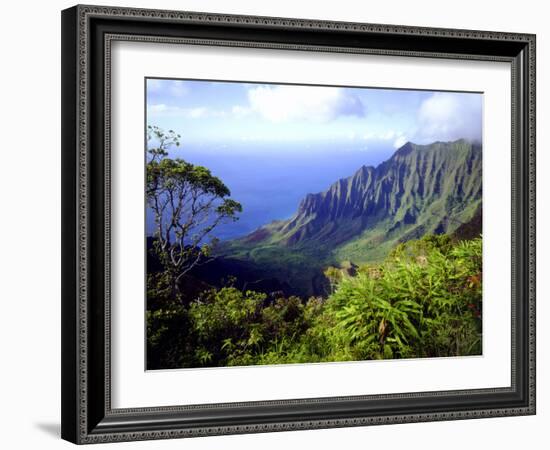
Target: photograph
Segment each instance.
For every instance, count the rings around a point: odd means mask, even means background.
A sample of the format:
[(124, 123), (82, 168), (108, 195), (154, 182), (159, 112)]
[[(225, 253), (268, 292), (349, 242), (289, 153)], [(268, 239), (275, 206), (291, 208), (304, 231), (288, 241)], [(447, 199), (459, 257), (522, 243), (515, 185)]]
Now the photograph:
[(343, 86), (146, 77), (145, 82), (145, 110), (144, 149), (145, 179), (144, 191), (146, 280), (145, 313), (147, 370), (433, 358), (483, 356), (483, 251), (482, 232), (483, 92), (414, 90), (393, 87)]
[[(370, 4), (368, 9), (316, 5), (242, 9), (222, 2), (203, 11), (201, 5), (161, 5), (158, 10), (139, 6), (64, 5), (55, 37), (61, 58), (61, 85), (51, 78), (46, 94), (61, 93), (61, 115), (45, 114), (61, 120), (60, 159), (35, 148), (44, 160), (39, 172), (53, 178), (45, 163), (61, 163), (60, 234), (60, 262), (38, 266), (60, 269), (60, 309), (42, 302), (58, 316), (43, 323), (55, 332), (61, 354), (50, 372), (61, 394), (61, 437), (71, 443), (84, 444), (208, 437), (278, 449), (286, 436), (303, 435), (288, 448), (366, 441), (387, 447), (389, 426), (398, 433), (390, 442), (411, 446), (429, 434), (438, 447), (452, 435), (457, 448), (488, 446), (517, 447), (536, 440), (542, 419), (537, 414), (537, 271), (536, 206), (537, 84), (537, 34), (546, 32), (541, 18), (517, 8), (495, 18), (490, 6), (459, 7), (439, 21), (437, 5), (404, 4), (399, 8)], [(51, 210), (51, 201), (31, 202), (35, 194), (8, 196), (38, 217), (36, 207)], [(13, 222), (22, 232), (6, 234), (17, 248), (37, 220)], [(28, 252), (21, 252), (22, 263), (14, 265), (29, 285)], [(28, 126), (29, 109), (16, 88), (14, 94)], [(38, 121), (37, 136), (52, 134), (51, 122)], [(36, 78), (35, 70), (19, 70), (16, 76)], [(333, 441), (313, 437), (334, 433)], [(7, 173), (21, 179), (21, 169)], [(21, 355), (37, 354), (14, 347)], [(54, 251), (40, 253), (51, 259)]]

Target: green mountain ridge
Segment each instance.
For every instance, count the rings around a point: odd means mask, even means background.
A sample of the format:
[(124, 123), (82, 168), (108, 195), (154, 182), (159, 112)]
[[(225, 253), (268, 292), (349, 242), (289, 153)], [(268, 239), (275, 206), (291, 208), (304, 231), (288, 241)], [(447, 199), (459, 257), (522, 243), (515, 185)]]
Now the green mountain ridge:
[(323, 266), (350, 261), (362, 263), (382, 260), (395, 244), (430, 234), (452, 233), (462, 225), (471, 221), (481, 208), (482, 188), (482, 150), (480, 144), (460, 140), (452, 142), (438, 142), (428, 145), (419, 145), (409, 142), (400, 148), (387, 160), (376, 167), (363, 166), (353, 176), (336, 181), (326, 191), (307, 195), (301, 202), (295, 215), (287, 220), (273, 222), (240, 239), (224, 243), (219, 250), (223, 256), (255, 262), (264, 266), (266, 271), (291, 284), (301, 285), (308, 294), (319, 291), (319, 273)]

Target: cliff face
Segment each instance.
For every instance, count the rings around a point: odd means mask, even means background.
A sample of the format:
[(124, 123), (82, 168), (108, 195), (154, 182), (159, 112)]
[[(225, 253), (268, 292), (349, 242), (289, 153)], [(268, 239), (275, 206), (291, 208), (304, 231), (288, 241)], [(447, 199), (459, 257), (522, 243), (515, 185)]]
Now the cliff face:
[[(388, 160), (376, 167), (361, 167), (354, 175), (337, 181), (324, 192), (307, 195), (302, 201), (296, 213), (291, 219), (271, 224), (252, 234), (256, 242), (264, 240), (278, 241), (288, 247), (314, 241), (321, 241), (336, 246), (349, 240), (367, 230), (378, 229), (389, 237), (407, 231), (410, 239), (429, 232), (438, 233), (451, 232), (470, 219), (480, 204), (482, 192), (482, 154), (480, 145), (461, 140), (453, 142), (438, 142), (428, 145), (405, 144)], [(404, 234), (403, 241), (409, 237)]]

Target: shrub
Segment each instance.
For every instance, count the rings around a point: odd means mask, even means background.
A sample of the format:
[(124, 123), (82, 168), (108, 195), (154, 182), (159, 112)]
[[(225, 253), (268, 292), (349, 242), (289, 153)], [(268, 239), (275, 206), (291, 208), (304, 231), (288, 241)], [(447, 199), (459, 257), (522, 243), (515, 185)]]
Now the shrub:
[(316, 334), (327, 336), (331, 349), (328, 354), (322, 355), (323, 359), (332, 359), (332, 353), (349, 355), (354, 359), (398, 358), (450, 356), (477, 354), (481, 353), (481, 305), (482, 301), (481, 282), (481, 239), (460, 242), (453, 246), (448, 238), (436, 236), (399, 245), (381, 266), (375, 269), (371, 266), (364, 269), (355, 277), (345, 277), (340, 281), (334, 294), (329, 297), (322, 317), (314, 327), (320, 328)]
[(242, 291), (232, 286), (204, 291), (188, 304), (169, 302), (168, 284), (162, 277), (152, 280), (148, 295), (152, 296), (157, 309), (148, 311), (148, 364), (150, 368), (188, 367), (296, 363), (377, 359), (458, 356), (481, 354), (482, 286), (482, 238), (454, 243), (448, 236), (427, 236), (419, 240), (399, 244), (382, 264), (361, 266), (355, 275), (340, 274), (333, 279), (334, 291), (327, 299), (311, 298), (306, 301), (295, 296), (271, 298), (265, 294), (252, 291)]

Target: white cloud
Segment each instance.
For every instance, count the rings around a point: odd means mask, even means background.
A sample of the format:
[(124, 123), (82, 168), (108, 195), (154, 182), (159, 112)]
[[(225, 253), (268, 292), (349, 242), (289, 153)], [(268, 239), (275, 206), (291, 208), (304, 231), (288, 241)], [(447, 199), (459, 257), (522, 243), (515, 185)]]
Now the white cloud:
[(295, 86), (259, 86), (248, 90), (248, 97), (250, 109), (269, 121), (276, 122), (303, 120), (318, 122), (326, 122), (334, 119), (339, 116), (364, 116), (364, 106), (358, 97), (347, 92), (343, 89), (331, 87)]
[(391, 141), (394, 148), (398, 148), (404, 145), (408, 140), (406, 135), (404, 132), (391, 129), (387, 130), (383, 130), (376, 132), (370, 131), (365, 134), (363, 138), (368, 141), (375, 141), (388, 143)]
[(208, 116), (210, 112), (206, 107), (198, 107), (194, 108), (190, 108), (185, 110), (184, 115), (186, 115), (190, 118), (196, 119), (199, 118), (203, 118)]
[(482, 132), (481, 101), (481, 96), (476, 94), (444, 93), (440, 92), (434, 94), (423, 102), (420, 107), (417, 120), (418, 127), (413, 139), (422, 143), (438, 141), (450, 141), (462, 138), (470, 140), (480, 140)]
[(393, 147), (397, 149), (401, 147), (406, 144), (408, 140), (405, 135), (401, 134), (395, 140), (393, 144)]
[[(369, 131), (362, 136), (366, 141), (390, 144), (395, 148), (399, 148), (409, 141), (419, 144), (428, 144), (438, 141), (452, 141), (463, 138), (469, 140), (481, 140), (482, 132), (482, 100), (481, 95), (477, 94), (436, 92), (421, 103), (414, 118), (414, 122), (400, 128), (392, 128), (388, 129), (380, 126), (376, 129)], [(391, 117), (384, 117), (383, 124), (391, 123)]]
[(189, 89), (185, 82), (181, 80), (175, 80), (170, 83), (169, 89), (170, 93), (174, 96), (179, 97), (186, 95), (189, 91)]
[(151, 105), (147, 105), (149, 106), (147, 108), (149, 113), (156, 114), (163, 113), (169, 110), (171, 108), (164, 104), (155, 104)]
[(231, 112), (235, 117), (244, 117), (248, 115), (252, 112), (250, 108), (238, 105), (236, 105), (232, 107)]
[(390, 129), (391, 130), (369, 131), (362, 137), (366, 140), (390, 140), (394, 138), (398, 135), (398, 132)]
[(163, 104), (153, 104), (148, 106), (148, 113), (155, 116), (178, 116), (191, 119), (198, 119), (210, 117), (222, 117), (226, 115), (226, 112), (217, 110), (213, 110), (205, 107), (185, 108)]
[(383, 140), (391, 140), (395, 138), (398, 134), (399, 133), (394, 130), (388, 130), (381, 134), (380, 134), (379, 138)]
[(147, 89), (149, 93), (156, 94), (166, 94), (172, 97), (181, 97), (185, 95), (189, 92), (189, 88), (184, 80), (175, 80), (153, 79), (147, 79)]

